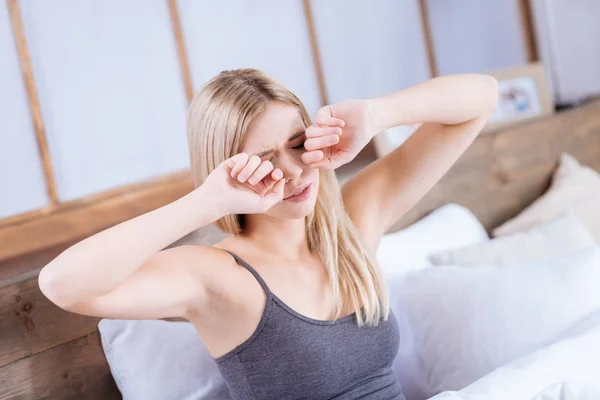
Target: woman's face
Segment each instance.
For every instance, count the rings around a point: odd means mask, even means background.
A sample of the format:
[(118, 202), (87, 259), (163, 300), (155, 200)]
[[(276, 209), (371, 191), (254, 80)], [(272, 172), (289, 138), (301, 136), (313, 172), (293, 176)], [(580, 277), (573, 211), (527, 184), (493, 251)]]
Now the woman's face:
[[(285, 181), (283, 200), (268, 210), (265, 214), (275, 217), (290, 219), (302, 218), (311, 213), (315, 206), (319, 185), (319, 170), (304, 164), (301, 160), (301, 155), (305, 152), (304, 143), (306, 139), (304, 135), (305, 127), (297, 107), (283, 102), (274, 101), (269, 103), (265, 111), (250, 124), (241, 152), (245, 152), (251, 156), (258, 155), (263, 160), (270, 160), (274, 167), (282, 170)], [(296, 197), (289, 197), (297, 190), (307, 185), (311, 185), (306, 192)]]

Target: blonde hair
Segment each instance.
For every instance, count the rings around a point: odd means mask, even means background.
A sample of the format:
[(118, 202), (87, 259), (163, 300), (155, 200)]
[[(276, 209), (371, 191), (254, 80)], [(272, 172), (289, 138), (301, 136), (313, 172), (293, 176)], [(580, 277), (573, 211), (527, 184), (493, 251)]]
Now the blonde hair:
[[(244, 136), (251, 122), (264, 111), (269, 102), (277, 101), (296, 106), (306, 127), (312, 123), (309, 114), (300, 100), (282, 84), (263, 72), (255, 69), (240, 69), (222, 72), (207, 82), (191, 102), (188, 113), (188, 140), (192, 173), (195, 186), (200, 186), (206, 178), (220, 163), (241, 151)], [(327, 269), (330, 286), (334, 294), (335, 301), (332, 319), (341, 318), (346, 300), (350, 301), (356, 313), (359, 326), (377, 326), (382, 316), (387, 320), (389, 313), (389, 294), (381, 271), (374, 257), (363, 243), (343, 204), (339, 184), (333, 171), (320, 170), (320, 184), (314, 211), (306, 217), (306, 233), (310, 250), (317, 252)], [(245, 223), (244, 215), (227, 215), (214, 223), (223, 232), (235, 235), (243, 231)]]

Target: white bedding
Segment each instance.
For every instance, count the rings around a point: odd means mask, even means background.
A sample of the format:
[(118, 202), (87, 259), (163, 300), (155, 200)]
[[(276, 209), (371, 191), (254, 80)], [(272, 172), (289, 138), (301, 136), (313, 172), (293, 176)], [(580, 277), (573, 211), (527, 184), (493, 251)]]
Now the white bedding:
[(459, 391), (449, 391), (441, 393), (431, 399), (437, 400), (474, 400), (478, 399), (495, 400), (596, 400), (600, 399), (600, 311), (586, 320), (554, 343), (497, 369), (463, 389)]

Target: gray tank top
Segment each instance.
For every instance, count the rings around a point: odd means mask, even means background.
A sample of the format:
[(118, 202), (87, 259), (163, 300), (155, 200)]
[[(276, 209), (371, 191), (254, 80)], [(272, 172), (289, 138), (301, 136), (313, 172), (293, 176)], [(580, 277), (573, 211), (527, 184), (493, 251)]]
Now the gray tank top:
[(253, 274), (267, 294), (266, 304), (257, 327), (249, 338), (229, 352), (215, 359), (219, 369), (229, 389), (231, 398), (236, 400), (267, 399), (336, 399), (405, 400), (401, 387), (391, 365), (399, 349), (399, 330), (396, 318), (391, 310), (387, 322), (382, 319), (378, 326), (359, 328), (356, 322), (356, 313), (334, 320), (319, 320), (310, 318), (293, 310), (272, 292), (257, 271), (232, 252), (225, 250)]

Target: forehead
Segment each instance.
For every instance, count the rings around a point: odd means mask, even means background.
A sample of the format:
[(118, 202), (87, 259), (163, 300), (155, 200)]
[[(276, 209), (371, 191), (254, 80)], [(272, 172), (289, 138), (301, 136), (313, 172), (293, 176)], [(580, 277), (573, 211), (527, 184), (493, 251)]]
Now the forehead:
[(291, 135), (306, 128), (302, 120), (299, 109), (292, 105), (280, 102), (270, 102), (262, 113), (253, 120), (249, 126), (245, 136), (244, 147), (247, 151), (256, 150), (263, 147), (269, 149), (276, 145), (285, 143)]

